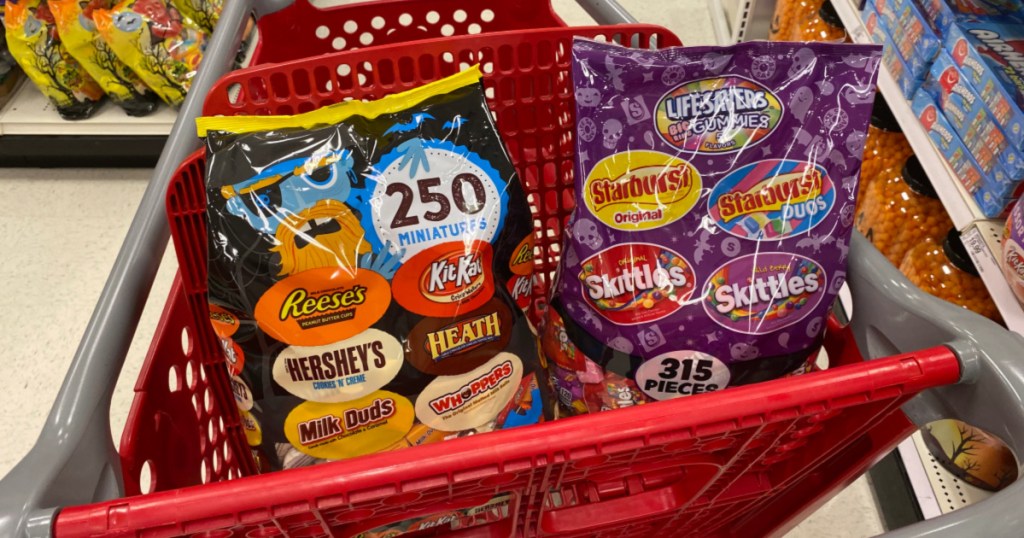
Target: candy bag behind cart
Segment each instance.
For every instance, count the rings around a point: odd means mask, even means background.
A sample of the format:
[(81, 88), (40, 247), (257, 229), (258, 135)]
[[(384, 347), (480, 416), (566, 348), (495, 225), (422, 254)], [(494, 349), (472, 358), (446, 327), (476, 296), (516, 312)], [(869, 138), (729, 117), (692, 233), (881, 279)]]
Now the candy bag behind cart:
[(355, 101), (292, 117), (213, 117), (199, 119), (200, 134), (208, 137), (207, 201), (209, 224), (209, 298), (213, 325), (222, 342), (250, 445), (268, 468), (290, 468), (539, 422), (547, 416), (536, 342), (523, 313), (512, 298), (511, 289), (533, 273), (533, 224), (525, 194), (492, 122), (477, 67), (434, 83), (370, 103)]
[(7, 0), (4, 19), (7, 44), (11, 54), (29, 78), (54, 105), (62, 118), (71, 120), (88, 118), (95, 112), (103, 98), (103, 93), (99, 86), (66, 49), (59, 37), (53, 16), (46, 2), (41, 0)]
[(53, 13), (61, 40), (68, 51), (97, 82), (110, 99), (132, 116), (144, 116), (152, 112), (157, 106), (157, 98), (130, 68), (119, 60), (111, 48), (100, 35), (92, 18), (95, 9), (110, 8), (109, 0), (48, 0), (48, 4)]
[(182, 103), (200, 62), (205, 41), (205, 35), (194, 28), (194, 23), (183, 17), (177, 9), (161, 0), (124, 0), (110, 9), (98, 9), (93, 12), (93, 18), (100, 33), (114, 51), (118, 58), (132, 69), (144, 83), (169, 105), (176, 107)]
[(172, 5), (180, 11), (183, 16), (193, 21), (198, 29), (208, 34), (212, 33), (215, 27), (220, 14), (223, 8), (223, 0), (172, 0)]

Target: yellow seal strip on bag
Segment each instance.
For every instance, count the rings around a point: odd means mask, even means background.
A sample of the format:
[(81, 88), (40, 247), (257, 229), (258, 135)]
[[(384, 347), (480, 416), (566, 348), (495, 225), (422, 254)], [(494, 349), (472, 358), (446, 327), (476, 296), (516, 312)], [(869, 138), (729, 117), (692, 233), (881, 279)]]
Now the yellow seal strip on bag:
[(312, 129), (320, 126), (336, 124), (356, 115), (371, 119), (386, 114), (394, 113), (417, 105), (431, 97), (447, 93), (463, 87), (478, 83), (482, 76), (479, 65), (475, 65), (454, 75), (398, 94), (393, 94), (372, 102), (354, 101), (347, 101), (324, 107), (305, 113), (289, 116), (274, 115), (262, 116), (215, 116), (201, 117), (196, 120), (198, 136), (205, 137), (209, 131), (215, 131), (238, 134), (285, 129)]
[(6, 5), (5, 15), (6, 37), (9, 50), (22, 69), (43, 94), (53, 102), (61, 116), (67, 119), (83, 119), (92, 115), (103, 96), (103, 92), (97, 84), (67, 50), (57, 34), (53, 16), (45, 0), (9, 0)]
[(184, 99), (200, 62), (206, 35), (194, 29), (194, 23), (183, 17), (177, 9), (161, 0), (123, 0), (111, 9), (99, 9), (94, 11), (93, 16), (97, 29), (122, 62), (126, 64), (162, 99), (171, 106), (179, 106)]
[(138, 116), (146, 115), (155, 109), (156, 103), (148, 88), (130, 68), (118, 59), (114, 52), (99, 34), (91, 15), (95, 9), (111, 6), (110, 0), (48, 0), (48, 4), (53, 13), (60, 38), (67, 50), (97, 82), (105, 93), (117, 104), (126, 110), (129, 115)]

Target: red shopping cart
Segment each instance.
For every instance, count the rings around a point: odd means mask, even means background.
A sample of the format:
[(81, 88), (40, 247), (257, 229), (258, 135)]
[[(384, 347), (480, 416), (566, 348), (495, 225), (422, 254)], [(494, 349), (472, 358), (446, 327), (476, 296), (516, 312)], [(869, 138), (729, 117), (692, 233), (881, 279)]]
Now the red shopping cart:
[[(599, 37), (646, 47), (679, 44), (675, 36), (661, 28), (642, 25), (565, 29), (544, 2), (513, 2), (488, 9), (453, 0), (432, 3), (392, 1), (321, 10), (300, 4), (262, 18), (256, 66), (213, 80), (236, 36), (218, 33), (174, 132), (46, 429), (35, 449), (0, 485), (0, 528), (6, 535), (78, 537), (112, 536), (287, 537), (352, 536), (408, 518), (428, 520), (482, 506), (493, 507), (464, 527), (424, 526), (411, 536), (759, 536), (782, 533), (877, 460), (915, 427), (939, 415), (959, 417), (1004, 437), (1012, 447), (1024, 447), (1024, 370), (1006, 360), (1022, 341), (991, 323), (915, 291), (862, 240), (854, 241), (850, 279), (856, 313), (849, 327), (830, 320), (826, 341), (832, 367), (826, 371), (677, 400), (271, 474), (255, 475), (205, 306), (206, 260), (202, 153), (186, 155), (195, 145), (189, 120), (199, 114), (197, 95), (206, 96), (204, 114), (288, 114), (351, 98), (376, 98), (451, 74), (470, 63), (482, 64), (489, 101), (533, 207), (539, 247), (535, 304), (540, 305), (550, 275), (557, 263), (560, 231), (571, 205), (573, 105), (567, 68), (572, 34)], [(110, 391), (139, 309), (161, 234), (157, 209), (163, 189), (181, 269), (143, 369), (118, 461), (104, 436)], [(913, 537), (939, 525), (962, 529), (999, 523), (972, 515), (1010, 505), (1023, 493), (1017, 484), (979, 506), (904, 530)], [(249, 10), (242, 1), (227, 3), (221, 28), (241, 29)], [(288, 59), (288, 50), (317, 56), (264, 64), (264, 58)], [(509, 31), (517, 20), (552, 28)], [(536, 18), (516, 19), (517, 9), (531, 9)], [(887, 357), (863, 362), (857, 345), (871, 356)], [(399, 42), (406, 30), (416, 46)], [(482, 27), (502, 19), (506, 26)]]

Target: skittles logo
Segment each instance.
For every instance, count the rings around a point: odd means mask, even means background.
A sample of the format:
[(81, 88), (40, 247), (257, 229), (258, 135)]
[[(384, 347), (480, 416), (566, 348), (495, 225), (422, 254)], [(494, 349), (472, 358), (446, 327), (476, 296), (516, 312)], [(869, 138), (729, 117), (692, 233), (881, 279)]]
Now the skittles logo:
[(827, 288), (824, 270), (814, 261), (794, 254), (775, 252), (763, 252), (736, 258), (726, 263), (713, 273), (705, 285), (704, 308), (710, 318), (720, 325), (732, 331), (747, 334), (766, 334), (796, 323), (810, 314), (817, 308)]
[(611, 155), (599, 161), (591, 170), (586, 179), (584, 187), (584, 199), (588, 209), (605, 224), (616, 229), (628, 231), (650, 230), (674, 222), (689, 212), (695, 205), (700, 195), (702, 184), (699, 172), (687, 161), (660, 152), (641, 150)]
[(633, 325), (657, 320), (667, 316), (679, 309), (693, 294), (695, 286), (695, 277), (690, 263), (680, 255), (661, 246), (644, 243), (628, 243), (611, 247), (595, 255), (583, 262), (579, 278), (583, 286), (583, 297), (590, 306), (609, 321), (621, 325)]
[(823, 168), (807, 162), (784, 160), (766, 160), (747, 165), (731, 173), (716, 185), (708, 198), (708, 213), (723, 230), (739, 238), (752, 240), (781, 239), (805, 233), (817, 226), (834, 207), (836, 195), (834, 185)]
[(775, 95), (762, 85), (737, 75), (717, 78), (709, 78), (683, 84), (665, 94), (659, 101), (654, 119), (656, 131), (669, 144), (681, 150), (702, 154), (716, 154), (729, 153), (753, 146), (760, 142), (775, 130), (783, 114), (783, 106)]

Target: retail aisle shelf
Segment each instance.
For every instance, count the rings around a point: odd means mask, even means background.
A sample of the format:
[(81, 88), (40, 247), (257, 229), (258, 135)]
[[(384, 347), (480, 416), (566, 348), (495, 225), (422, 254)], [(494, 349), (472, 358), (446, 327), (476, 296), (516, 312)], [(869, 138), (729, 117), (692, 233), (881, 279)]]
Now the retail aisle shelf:
[(27, 83), (22, 83), (5, 107), (0, 112), (0, 135), (21, 135), (34, 136), (43, 135), (76, 136), (150, 135), (167, 136), (176, 118), (176, 111), (163, 105), (151, 115), (142, 118), (130, 117), (113, 104), (108, 102), (92, 117), (86, 120), (68, 121), (61, 119), (54, 108), (35, 86)]
[(983, 220), (972, 224), (962, 235), (963, 242), (988, 290), (1000, 312), (1008, 328), (1020, 334), (1024, 334), (1024, 312), (1004, 277), (1001, 266), (1001, 247), (1004, 222), (997, 220)]
[[(956, 227), (962, 231), (975, 221), (985, 218), (944, 159), (934, 146), (924, 128), (920, 125), (909, 104), (891, 75), (884, 66), (879, 70), (878, 87), (899, 123), (906, 137), (925, 170)], [(873, 43), (856, 9), (850, 0), (834, 0), (833, 4), (853, 40), (858, 43)]]

